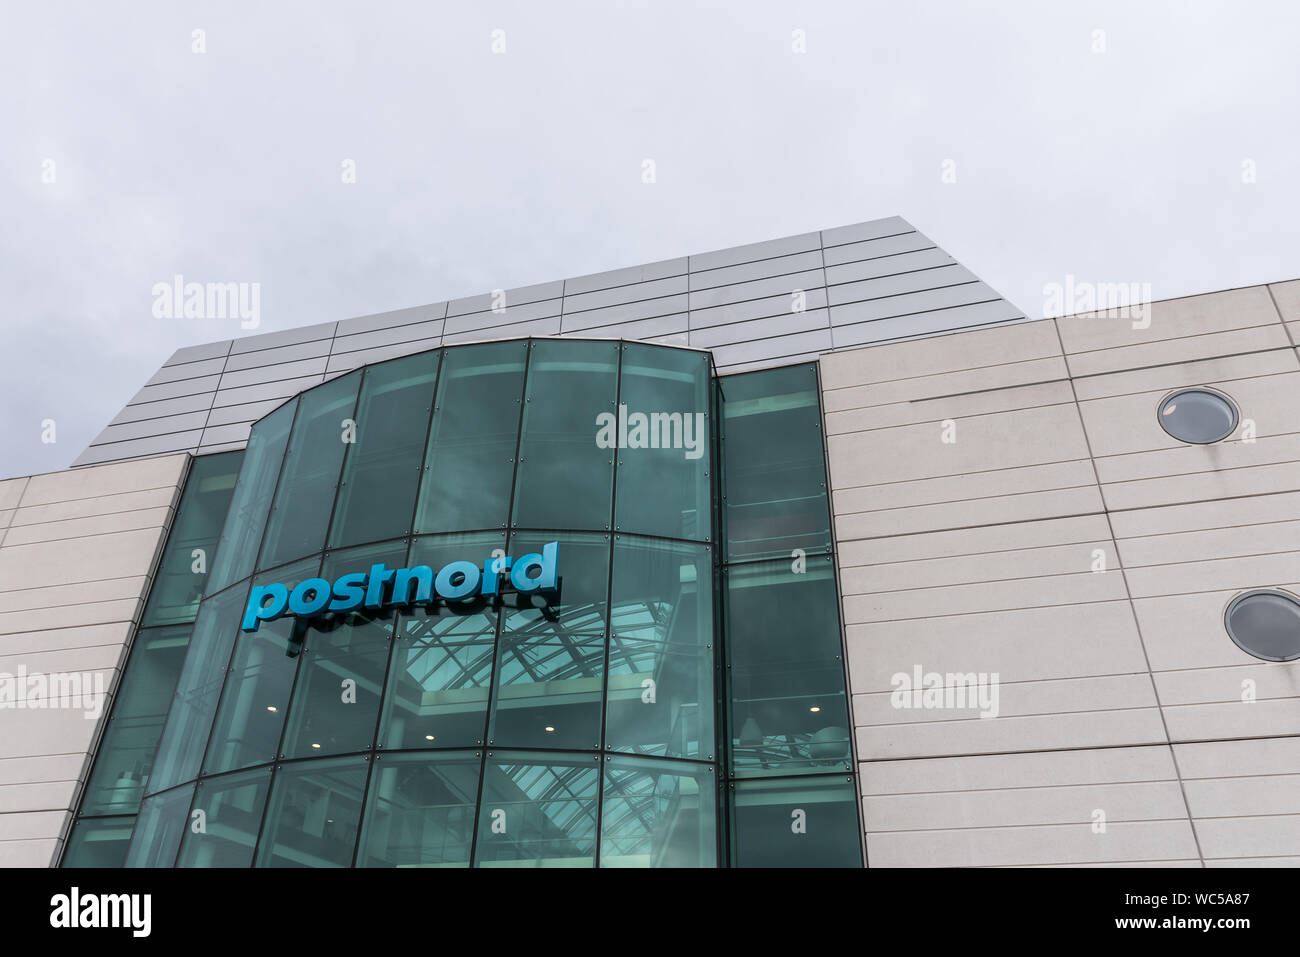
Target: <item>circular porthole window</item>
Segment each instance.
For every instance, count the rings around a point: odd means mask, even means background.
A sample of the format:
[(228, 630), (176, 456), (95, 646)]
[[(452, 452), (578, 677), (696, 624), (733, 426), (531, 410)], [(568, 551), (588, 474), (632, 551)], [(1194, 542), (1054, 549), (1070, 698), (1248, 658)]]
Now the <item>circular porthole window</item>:
[(1300, 599), (1287, 592), (1274, 589), (1259, 589), (1242, 594), (1231, 601), (1225, 612), (1225, 627), (1235, 644), (1250, 655), (1268, 661), (1289, 661), (1300, 658)]
[(1159, 405), (1158, 418), (1161, 426), (1169, 435), (1183, 442), (1197, 444), (1208, 444), (1220, 441), (1233, 433), (1239, 421), (1238, 411), (1234, 403), (1224, 394), (1202, 387), (1197, 387), (1177, 391), (1165, 397)]

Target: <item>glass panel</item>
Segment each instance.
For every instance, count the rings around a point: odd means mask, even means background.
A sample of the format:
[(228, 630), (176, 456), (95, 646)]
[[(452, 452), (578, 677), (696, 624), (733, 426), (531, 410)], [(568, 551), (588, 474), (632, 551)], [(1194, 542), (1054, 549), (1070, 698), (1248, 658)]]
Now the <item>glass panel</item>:
[(121, 868), (124, 864), (135, 821), (135, 815), (103, 818), (80, 818), (75, 821), (68, 837), (60, 867), (65, 868)]
[(192, 824), (186, 830), (177, 861), (177, 867), (247, 867), (251, 865), (271, 777), (270, 767), (199, 782), (192, 809), (204, 811), (203, 830), (196, 832)]
[(212, 559), (210, 576), (204, 594), (212, 595), (251, 574), (259, 548), (298, 401), (295, 397), (253, 426), (215, 555)]
[(274, 504), (271, 509), (258, 565), (259, 569), (270, 568), (322, 550), (326, 535), (343, 457), (354, 433), (346, 426), (354, 413), (361, 369), (301, 394), (299, 412), (287, 450)]
[[(483, 744), (495, 648), (497, 610), (491, 603), (481, 600), (467, 603), (440, 603), (426, 607), (415, 607), (400, 616), (397, 646), (391, 659), (379, 743), (386, 749), (468, 747)], [(504, 552), (504, 533), (415, 538), (408, 565), (426, 564), (436, 570), (455, 560), (481, 561), (495, 550)]]
[(133, 643), (128, 660), (82, 801), (81, 812), (85, 814), (136, 812), (142, 798), (189, 643), (192, 625), (140, 629)]
[(511, 755), (499, 752), (485, 764), (477, 836), (475, 862), (478, 867), (506, 866), (527, 867), (558, 866), (592, 867), (594, 863), (599, 777), (599, 764), (594, 755), (590, 758), (538, 752)]
[(527, 342), (521, 341), (448, 348), (444, 352), (415, 523), (416, 533), (504, 528), (508, 518), (521, 405)]
[(736, 781), (733, 793), (733, 829), (732, 866), (752, 868), (862, 867), (861, 849), (856, 797), (851, 777), (835, 775), (810, 778)]
[(360, 756), (301, 762), (280, 766), (275, 776), (269, 808), (256, 856), (256, 867), (350, 867), (352, 862), (369, 763)]
[(386, 755), (376, 766), (367, 801), (367, 808), (356, 865), (362, 867), (469, 867), (481, 760), (475, 755), (445, 755), (411, 754), (407, 755)]
[(614, 416), (617, 379), (618, 343), (612, 342), (532, 340), (512, 521), (515, 527), (602, 530), (609, 528), (613, 464), (616, 449), (598, 444), (598, 416), (604, 413)]
[(717, 380), (723, 417), (724, 479), (724, 510), (728, 561), (790, 555), (796, 547), (810, 553), (830, 550), (830, 526), (817, 378), (815, 363), (730, 376)]
[(615, 423), (619, 438), (615, 530), (703, 541), (711, 535), (710, 488), (709, 484), (711, 420), (709, 413), (710, 362), (707, 354), (647, 345), (625, 344), (619, 384), (619, 416)]
[(712, 634), (713, 622), (711, 552), (703, 546), (623, 538), (615, 541), (606, 722), (606, 748), (666, 757), (712, 758), (716, 752), (713, 725), (716, 688)]
[(177, 850), (188, 823), (188, 814), (195, 785), (190, 784), (144, 799), (123, 867), (169, 868), (174, 866)]
[(605, 634), (610, 550), (609, 536), (604, 534), (575, 534), (528, 532), (511, 535), (509, 556), (517, 562), (529, 554), (541, 554), (546, 543), (558, 543), (557, 562), (558, 594), (549, 597), (539, 594), (521, 595), (507, 587), (503, 577), (503, 631), (522, 631), (551, 634), (563, 631), (600, 635)]
[(248, 594), (247, 584), (241, 584), (204, 601), (201, 606), (185, 661), (160, 742), (152, 776), (145, 789), (147, 793), (154, 793), (193, 779), (197, 776), (210, 733)]
[(330, 537), (330, 548), (395, 538), (409, 534), (424, 453), (438, 365), (438, 353), (433, 351), (366, 367), (356, 414), (356, 442), (348, 447)]
[(734, 566), (727, 568), (727, 637), (730, 656), (732, 763), (733, 774), (766, 775), (811, 771), (850, 770), (849, 730), (836, 589), (830, 556), (808, 556), (805, 572), (796, 574), (786, 560)]
[[(364, 750), (372, 746), (394, 626), (394, 613), (388, 609), (360, 610), (351, 613), (329, 614), (313, 619), (307, 631), (282, 751), (288, 758), (319, 756)], [(320, 576), (330, 582), (347, 573), (367, 571), (376, 562), (393, 569), (405, 567), (407, 546), (404, 540), (328, 553), (323, 563)]]
[[(238, 634), (228, 676), (204, 764), (204, 774), (215, 774), (273, 761), (279, 752), (281, 735), (300, 654), (307, 632), (307, 622), (290, 615), (261, 623), (255, 633), (239, 630), (242, 614), (232, 623)], [(277, 581), (292, 590), (299, 582), (316, 576), (320, 559), (312, 558), (260, 574), (252, 581), (255, 586)]]
[(716, 786), (713, 768), (614, 756), (605, 762), (600, 855), (600, 867), (717, 867)]
[(197, 457), (192, 464), (160, 564), (152, 584), (142, 622), (144, 626), (193, 622), (229, 507), (244, 454), (243, 450)]

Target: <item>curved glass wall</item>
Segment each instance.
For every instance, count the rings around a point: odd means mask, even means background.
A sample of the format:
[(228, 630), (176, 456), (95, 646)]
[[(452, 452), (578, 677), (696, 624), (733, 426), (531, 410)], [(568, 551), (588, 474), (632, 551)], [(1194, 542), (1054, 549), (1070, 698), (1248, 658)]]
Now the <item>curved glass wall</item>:
[[(712, 502), (711, 365), (708, 353), (613, 340), (508, 340), (446, 348), (363, 367), (302, 393), (254, 426), (131, 841), (127, 863), (150, 866), (717, 866), (720, 862), (716, 565)], [(503, 586), (499, 595), (274, 618), (246, 633), (240, 627), (252, 588), (365, 572), (381, 562), (388, 570), (487, 561), (539, 552), (557, 542), (557, 589), (529, 594)]]

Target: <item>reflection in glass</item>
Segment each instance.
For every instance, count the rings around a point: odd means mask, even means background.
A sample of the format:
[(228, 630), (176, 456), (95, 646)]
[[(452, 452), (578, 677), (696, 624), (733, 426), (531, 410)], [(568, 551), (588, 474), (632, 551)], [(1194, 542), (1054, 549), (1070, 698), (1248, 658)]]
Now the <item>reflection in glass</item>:
[(197, 831), (192, 827), (186, 828), (177, 861), (177, 867), (248, 867), (252, 863), (255, 845), (271, 779), (271, 769), (267, 767), (199, 782), (192, 807), (203, 812), (204, 827)]
[(173, 867), (183, 833), (187, 828), (190, 803), (194, 793), (194, 785), (190, 784), (145, 799), (142, 803), (123, 867)]
[(376, 766), (371, 782), (357, 863), (359, 867), (469, 867), (473, 836), (480, 766), (480, 756), (470, 753), (451, 755), (410, 754), (385, 756)]
[(80, 818), (74, 822), (68, 837), (60, 864), (61, 868), (121, 868), (124, 864), (136, 817), (132, 815), (100, 818)]
[(566, 866), (590, 867), (594, 865), (600, 762), (588, 757), (538, 752), (511, 754), (497, 752), (485, 765), (477, 835), (475, 865), (481, 867), (504, 866), (523, 867)]
[[(858, 826), (857, 801), (851, 776), (843, 775), (825, 775), (820, 777), (746, 781), (736, 781), (732, 796), (733, 866), (753, 868), (861, 867), (861, 836)], [(797, 831), (791, 826), (793, 820), (801, 820), (802, 828)]]
[(605, 761), (600, 854), (600, 867), (714, 867), (717, 863), (716, 806), (715, 784), (713, 768), (617, 756)]
[(256, 855), (256, 867), (349, 867), (352, 862), (369, 762), (358, 756), (283, 764), (277, 769), (263, 832)]

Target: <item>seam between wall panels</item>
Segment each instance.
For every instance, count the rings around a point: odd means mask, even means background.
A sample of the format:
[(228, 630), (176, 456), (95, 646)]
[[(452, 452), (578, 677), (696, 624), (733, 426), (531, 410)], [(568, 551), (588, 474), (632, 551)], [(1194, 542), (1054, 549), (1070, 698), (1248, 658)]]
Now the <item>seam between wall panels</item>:
[(199, 439), (193, 450), (193, 454), (197, 455), (199, 450), (203, 445), (212, 413), (215, 408), (215, 401), (219, 394), (231, 353), (233, 349), (234, 339), (228, 342), (226, 353), (223, 357), (222, 370), (218, 377), (218, 381), (213, 388), (208, 411), (203, 425), (200, 429)]
[(1111, 518), (1110, 510), (1105, 497), (1087, 429), (1082, 413), (1070, 368), (1069, 355), (1065, 349), (1057, 318), (1052, 318), (1053, 326), (1070, 381), (1077, 419), (1089, 458), (1108, 531), (1115, 554), (1116, 567), (1123, 583), (1127, 602), (1142, 652), (1153, 694), (1186, 813), (1200, 865), (1205, 868), (1205, 860), (1195, 822), (1191, 812), (1185, 786), (1164, 708), (1151, 664), (1143, 633), (1127, 578), (1127, 571), (1121, 560)]

